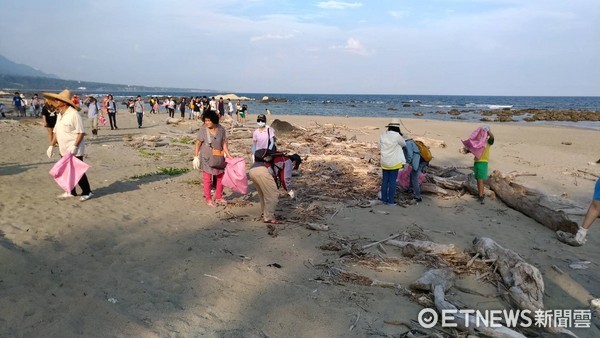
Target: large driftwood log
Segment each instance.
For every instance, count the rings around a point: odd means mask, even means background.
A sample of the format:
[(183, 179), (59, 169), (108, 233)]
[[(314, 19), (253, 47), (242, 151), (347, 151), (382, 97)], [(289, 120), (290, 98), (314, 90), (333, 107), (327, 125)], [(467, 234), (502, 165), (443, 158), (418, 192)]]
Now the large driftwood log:
[[(520, 309), (526, 309), (533, 312), (544, 309), (543, 297), (544, 291), (544, 283), (542, 275), (538, 269), (532, 265), (528, 263), (515, 252), (504, 248), (491, 239), (484, 237), (474, 239), (474, 247), (475, 251), (485, 258), (494, 259), (501, 277), (504, 284), (509, 290), (511, 297)], [(550, 332), (576, 336), (571, 332), (563, 328), (549, 327), (544, 328)]]
[(509, 290), (513, 298), (520, 308), (534, 311), (544, 308), (543, 298), (544, 288), (544, 284), (542, 276), (537, 268), (529, 264), (515, 252), (504, 248), (491, 239), (484, 237), (474, 239), (474, 248), (482, 257), (495, 260), (504, 284)]
[(503, 326), (497, 327), (493, 327), (477, 326), (474, 316), (469, 316), (469, 325), (465, 327), (465, 315), (458, 312), (457, 307), (445, 299), (445, 292), (454, 285), (455, 275), (450, 269), (431, 269), (424, 273), (425, 274), (409, 286), (413, 289), (431, 291), (434, 295), (434, 303), (437, 310), (440, 314), (443, 310), (455, 310), (457, 312), (453, 314), (456, 319), (456, 323), (459, 328), (467, 331), (473, 334), (482, 334), (491, 337), (514, 338), (524, 338), (525, 336), (515, 331)]
[(502, 201), (513, 209), (517, 210), (530, 217), (547, 227), (555, 231), (559, 230), (572, 233), (576, 232), (578, 228), (577, 223), (569, 220), (564, 212), (553, 210), (542, 205), (540, 201), (543, 196), (542, 194), (532, 191), (522, 186), (512, 182), (506, 178), (498, 171), (494, 171), (490, 176), (488, 182), (491, 188)]
[(425, 182), (421, 184), (421, 192), (424, 192), (434, 194), (448, 196), (446, 195), (451, 195), (451, 192), (437, 185), (432, 183)]

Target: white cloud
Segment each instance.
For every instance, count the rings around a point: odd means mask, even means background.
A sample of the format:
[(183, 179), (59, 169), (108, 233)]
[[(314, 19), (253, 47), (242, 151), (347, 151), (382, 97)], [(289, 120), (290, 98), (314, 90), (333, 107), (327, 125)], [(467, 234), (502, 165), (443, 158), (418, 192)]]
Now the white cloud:
[(263, 40), (285, 40), (293, 38), (295, 36), (292, 34), (285, 35), (273, 34), (267, 34), (265, 35), (259, 36), (255, 36), (250, 38), (250, 42), (257, 42)]
[(353, 38), (349, 38), (347, 41), (346, 45), (342, 46), (334, 46), (330, 48), (335, 49), (341, 49), (346, 51), (350, 53), (365, 56), (371, 55), (374, 53), (373, 51), (368, 49), (357, 39)]
[(407, 12), (405, 11), (389, 11), (390, 16), (394, 17), (395, 18), (402, 18), (406, 16), (407, 14)]
[(352, 3), (346, 2), (332, 1), (329, 1), (325, 2), (318, 2), (317, 7), (329, 9), (340, 9), (345, 10), (343, 9), (357, 8), (362, 6), (364, 4), (356, 2)]

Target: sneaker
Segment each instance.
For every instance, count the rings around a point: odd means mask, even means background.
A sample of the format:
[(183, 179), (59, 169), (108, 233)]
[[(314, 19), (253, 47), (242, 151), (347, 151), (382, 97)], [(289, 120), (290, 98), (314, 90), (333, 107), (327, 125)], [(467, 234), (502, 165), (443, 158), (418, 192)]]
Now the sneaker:
[(210, 207), (216, 207), (216, 206), (215, 202), (211, 200), (207, 200), (207, 205)]
[(57, 198), (65, 199), (66, 198), (75, 197), (75, 195), (73, 195), (69, 192), (65, 192), (59, 195), (57, 195)]
[(420, 196), (419, 198), (415, 198), (415, 201), (418, 202), (422, 202), (422, 198)]
[(484, 202), (485, 196), (479, 196), (478, 199), (481, 205), (482, 203), (482, 205), (486, 203)]
[(91, 192), (87, 195), (83, 195), (80, 197), (80, 201), (86, 201), (92, 197), (94, 195)]

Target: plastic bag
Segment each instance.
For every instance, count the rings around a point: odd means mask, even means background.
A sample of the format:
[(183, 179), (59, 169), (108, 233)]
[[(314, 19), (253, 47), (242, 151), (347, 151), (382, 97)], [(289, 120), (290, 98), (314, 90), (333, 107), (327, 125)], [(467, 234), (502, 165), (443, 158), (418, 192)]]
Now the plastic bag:
[(227, 164), (225, 168), (224, 175), (222, 181), (223, 186), (227, 187), (234, 191), (242, 194), (246, 194), (248, 190), (248, 179), (246, 173), (246, 167), (245, 160), (240, 157), (238, 158), (226, 158), (225, 160)]
[[(408, 190), (410, 187), (410, 174), (412, 170), (412, 166), (408, 164), (404, 167), (405, 168), (398, 172), (397, 181), (398, 186), (404, 190)], [(422, 184), (426, 177), (425, 173), (419, 172), (418, 181), (419, 185)]]
[(480, 158), (486, 148), (487, 142), (488, 131), (482, 127), (478, 127), (470, 136), (468, 140), (463, 140), (462, 142), (466, 149), (474, 155), (478, 159)]
[(49, 173), (63, 190), (70, 193), (85, 173), (89, 167), (89, 165), (75, 157), (71, 152), (67, 152), (52, 168)]

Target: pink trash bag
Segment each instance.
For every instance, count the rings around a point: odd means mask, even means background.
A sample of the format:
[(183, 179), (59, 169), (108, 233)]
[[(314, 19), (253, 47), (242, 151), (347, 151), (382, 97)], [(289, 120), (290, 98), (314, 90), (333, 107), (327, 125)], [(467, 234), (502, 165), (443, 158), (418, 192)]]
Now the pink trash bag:
[(106, 125), (107, 124), (107, 120), (103, 117), (105, 116), (101, 116), (99, 117), (99, 121), (102, 125)]
[(463, 140), (462, 142), (466, 149), (474, 155), (478, 159), (480, 158), (484, 151), (486, 147), (487, 143), (487, 138), (488, 134), (487, 130), (482, 127), (478, 127), (470, 136), (468, 140)]
[(71, 152), (67, 152), (52, 168), (49, 173), (55, 180), (57, 183), (64, 191), (69, 192), (74, 188), (85, 173), (89, 167), (89, 165), (75, 157)]
[[(412, 166), (408, 164), (407, 164), (404, 169), (400, 170), (397, 177), (397, 184), (404, 190), (408, 190), (410, 187), (410, 173), (412, 170)], [(426, 177), (425, 173), (419, 172), (418, 181), (420, 186), (420, 184), (422, 184)]]
[(231, 158), (227, 157), (225, 160), (226, 164), (222, 181), (223, 186), (230, 188), (232, 190), (241, 194), (246, 194), (248, 190), (248, 179), (246, 173), (246, 166), (245, 161), (242, 157), (235, 158)]

